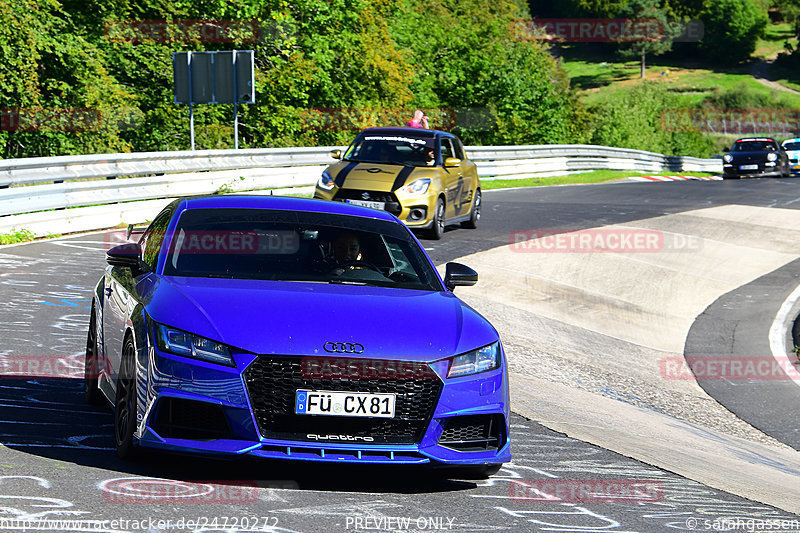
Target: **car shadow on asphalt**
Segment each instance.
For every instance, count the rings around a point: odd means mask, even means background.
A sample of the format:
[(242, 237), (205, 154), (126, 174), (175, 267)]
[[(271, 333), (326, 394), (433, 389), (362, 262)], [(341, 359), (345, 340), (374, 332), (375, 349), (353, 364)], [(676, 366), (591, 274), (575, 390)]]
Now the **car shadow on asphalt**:
[(126, 475), (197, 482), (317, 491), (395, 493), (407, 494), (457, 491), (475, 488), (477, 482), (461, 478), (451, 470), (438, 470), (423, 466), (342, 464), (273, 460), (245, 457), (226, 460), (200, 455), (181, 455), (145, 449), (135, 461), (123, 461), (117, 457), (112, 436), (113, 422), (110, 409), (86, 405), (83, 392), (83, 381), (78, 379), (17, 379), (1, 378), (0, 383), (0, 403), (2, 407), (0, 443), (7, 448), (39, 457), (118, 472)]

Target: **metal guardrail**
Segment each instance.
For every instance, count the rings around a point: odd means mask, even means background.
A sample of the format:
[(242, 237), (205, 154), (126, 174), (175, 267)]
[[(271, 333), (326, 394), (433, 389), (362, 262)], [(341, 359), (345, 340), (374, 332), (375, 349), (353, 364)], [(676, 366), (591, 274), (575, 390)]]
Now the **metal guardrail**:
[[(126, 153), (0, 160), (0, 234), (32, 218), (17, 215), (80, 207), (230, 191), (242, 192), (267, 189), (308, 187), (314, 184), (325, 167), (334, 162), (329, 152), (337, 147), (326, 147)], [(601, 169), (636, 170), (645, 172), (672, 171), (693, 171), (722, 172), (721, 160), (666, 156), (645, 151), (588, 145), (531, 145), (527, 146), (496, 146), (466, 147), (468, 154), (477, 164), (482, 178), (517, 179), (543, 173)]]

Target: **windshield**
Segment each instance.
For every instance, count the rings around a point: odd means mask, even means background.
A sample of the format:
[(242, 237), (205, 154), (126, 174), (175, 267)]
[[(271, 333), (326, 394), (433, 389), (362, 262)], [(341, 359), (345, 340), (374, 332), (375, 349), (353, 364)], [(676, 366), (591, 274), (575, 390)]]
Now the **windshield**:
[(777, 150), (774, 144), (770, 141), (737, 141), (732, 148), (732, 152), (748, 152), (771, 151), (775, 151)]
[(800, 142), (788, 142), (790, 143), (785, 143), (783, 146), (785, 150), (790, 151), (795, 151), (800, 150)]
[(430, 166), (438, 163), (435, 147), (435, 138), (425, 138), (413, 136), (367, 135), (356, 139), (346, 152), (343, 158), (352, 161), (379, 163), (387, 163), (414, 166)]
[(256, 209), (198, 209), (184, 211), (172, 237), (163, 275), (177, 276), (317, 282), (381, 286), (422, 290), (443, 290), (431, 265), (417, 244), (403, 227), (397, 223), (344, 215)]

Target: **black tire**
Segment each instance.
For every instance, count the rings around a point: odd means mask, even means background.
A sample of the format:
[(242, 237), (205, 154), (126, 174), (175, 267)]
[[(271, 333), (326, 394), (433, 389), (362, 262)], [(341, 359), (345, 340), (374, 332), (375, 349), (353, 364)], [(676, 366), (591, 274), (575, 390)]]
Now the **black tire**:
[(91, 309), (91, 313), (87, 336), (87, 342), (85, 355), (84, 388), (85, 398), (88, 404), (95, 406), (101, 406), (105, 403), (105, 399), (99, 389), (98, 382), (98, 374), (99, 370), (98, 357), (97, 332), (97, 326), (94, 303)]
[(120, 458), (124, 460), (136, 458), (138, 450), (135, 445), (133, 436), (137, 425), (137, 403), (135, 359), (135, 348), (132, 340), (127, 338), (124, 345), (121, 364), (117, 380), (117, 387), (114, 405), (114, 436), (117, 453)]
[(438, 198), (431, 226), (427, 233), (427, 237), (432, 240), (440, 240), (444, 232), (445, 224), (445, 203), (443, 198)]
[(472, 209), (470, 213), (470, 217), (468, 221), (462, 222), (461, 225), (463, 228), (472, 229), (476, 229), (481, 215), (481, 209), (482, 197), (480, 187), (476, 191)]

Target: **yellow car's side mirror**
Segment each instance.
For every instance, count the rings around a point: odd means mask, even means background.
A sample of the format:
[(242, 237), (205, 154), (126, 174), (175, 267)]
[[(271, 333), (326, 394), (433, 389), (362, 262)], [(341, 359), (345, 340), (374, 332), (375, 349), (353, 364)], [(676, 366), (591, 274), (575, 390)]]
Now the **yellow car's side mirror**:
[(342, 155), (342, 154), (341, 150), (337, 149), (330, 151), (330, 153), (331, 157), (335, 159), (341, 159)]
[(447, 167), (453, 167), (458, 166), (461, 164), (461, 160), (457, 158), (449, 157), (444, 160), (444, 166)]

